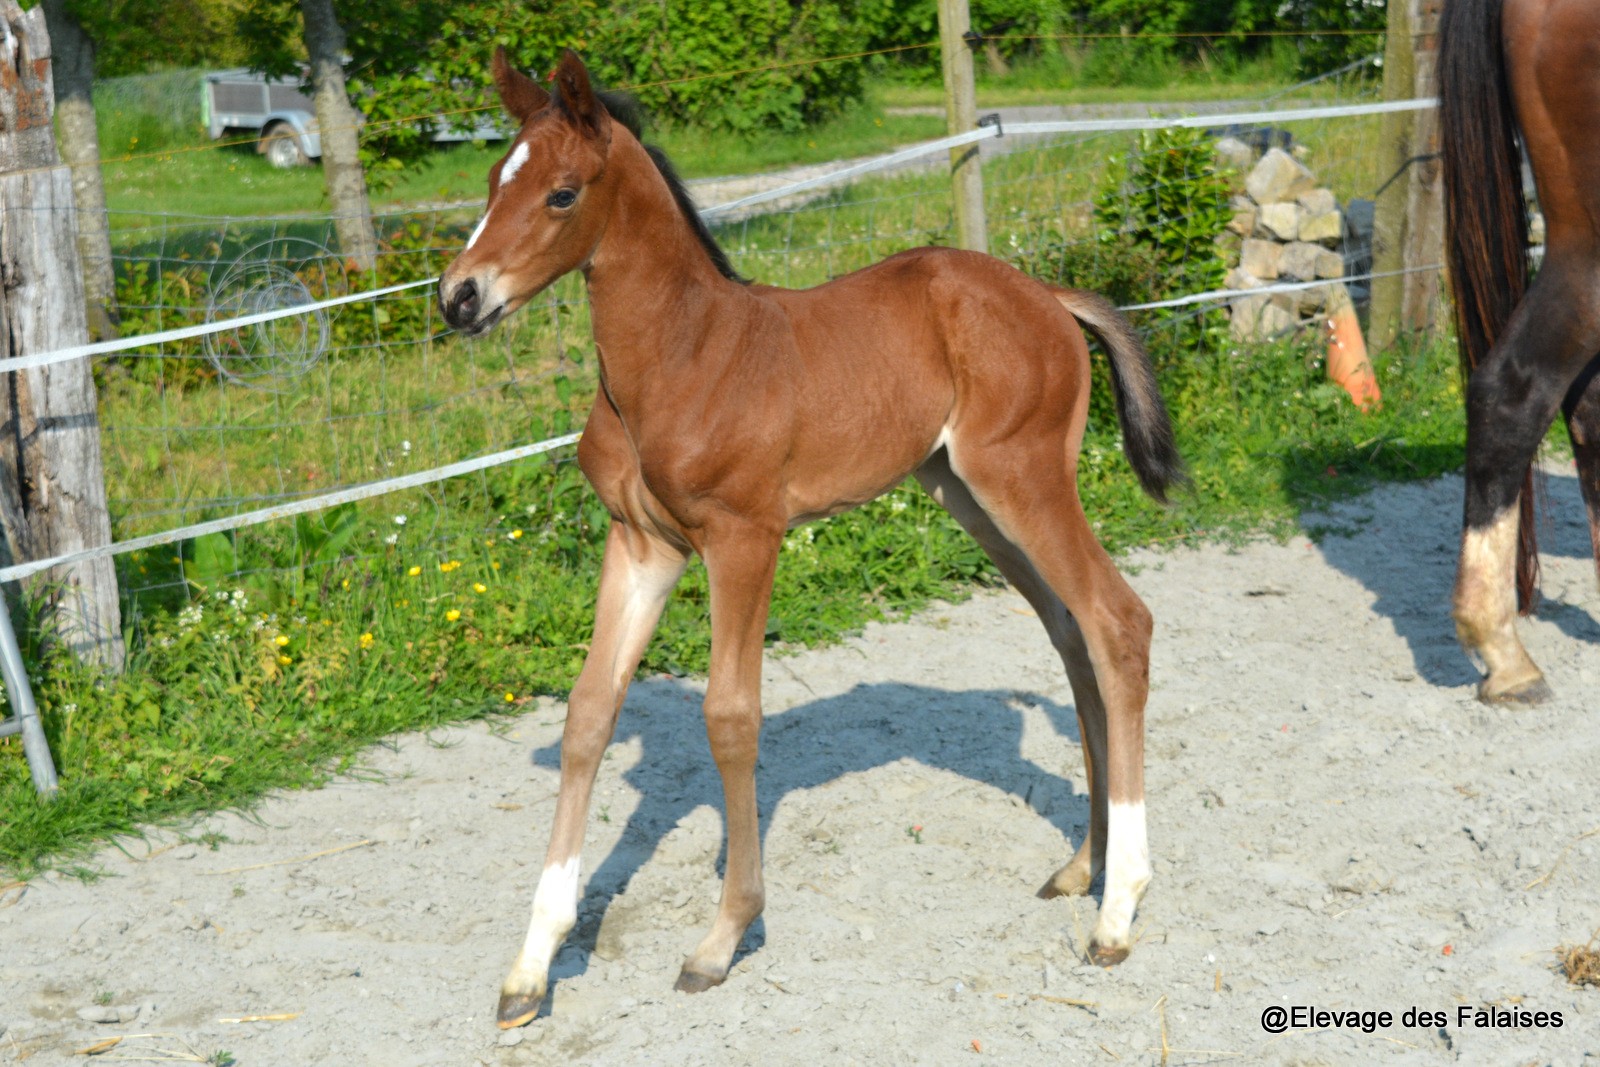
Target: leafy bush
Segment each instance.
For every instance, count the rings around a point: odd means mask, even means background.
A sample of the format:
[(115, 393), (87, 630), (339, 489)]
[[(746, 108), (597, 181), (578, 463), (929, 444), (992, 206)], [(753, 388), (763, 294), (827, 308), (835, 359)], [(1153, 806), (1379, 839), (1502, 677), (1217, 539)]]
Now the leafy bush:
[[(1213, 142), (1203, 131), (1169, 128), (1141, 133), (1139, 151), (1127, 157), (1125, 177), (1112, 179), (1095, 199), (1094, 212), (1102, 242), (1126, 238), (1155, 252), (1165, 279), (1165, 294), (1193, 293), (1221, 287), (1227, 268), (1217, 244), (1232, 216), (1229, 183), (1217, 171)], [(1112, 170), (1122, 161), (1112, 156)]]

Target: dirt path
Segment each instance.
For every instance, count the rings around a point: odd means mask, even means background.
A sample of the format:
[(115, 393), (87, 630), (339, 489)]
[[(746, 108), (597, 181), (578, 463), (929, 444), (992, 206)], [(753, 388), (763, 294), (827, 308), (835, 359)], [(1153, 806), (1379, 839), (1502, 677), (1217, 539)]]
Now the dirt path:
[[(497, 986), (520, 940), (553, 806), (561, 704), (545, 701), (498, 733), (481, 724), (399, 741), (368, 759), (389, 781), (352, 780), (263, 804), (257, 819), (219, 816), (192, 831), (224, 835), (216, 849), (167, 837), (99, 857), (108, 878), (91, 885), (49, 875), (0, 904), (0, 1063), (87, 1063), (71, 1053), (116, 1035), (135, 1034), (103, 1059), (161, 1049), (229, 1050), (240, 1065), (629, 1064), (1132, 1063), (1167, 1063), (1578, 1063), (1600, 1046), (1600, 989), (1572, 988), (1554, 968), (1552, 949), (1600, 928), (1600, 835), (1579, 839), (1600, 825), (1600, 599), (1569, 467), (1553, 478), (1545, 614), (1522, 629), (1559, 698), (1533, 711), (1483, 708), (1445, 616), (1459, 512), (1459, 480), (1381, 490), (1327, 518), (1353, 536), (1133, 555), (1134, 581), (1158, 619), (1147, 767), (1155, 879), (1134, 926), (1141, 939), (1127, 964), (1106, 971), (1081, 962), (1096, 900), (1039, 902), (1032, 893), (1083, 832), (1086, 808), (1070, 693), (1036, 622), (1018, 596), (999, 592), (870, 630), (840, 647), (768, 660), (762, 782), (769, 906), (726, 986), (694, 998), (671, 992), (678, 965), (713, 915), (720, 834), (717, 784), (698, 716), (699, 683), (653, 678), (637, 685), (598, 786), (579, 929), (559, 956), (550, 1017), (502, 1036), (491, 1020)], [(1261, 1013), (1274, 1004), (1393, 1012), (1389, 1029), (1262, 1031)], [(1562, 1013), (1561, 1029), (1479, 1029), (1456, 1012), (1485, 1005)], [(1447, 1026), (1405, 1027), (1401, 1015), (1411, 1007), (1447, 1013)], [(242, 1024), (224, 1019), (283, 1013), (295, 1018)]]

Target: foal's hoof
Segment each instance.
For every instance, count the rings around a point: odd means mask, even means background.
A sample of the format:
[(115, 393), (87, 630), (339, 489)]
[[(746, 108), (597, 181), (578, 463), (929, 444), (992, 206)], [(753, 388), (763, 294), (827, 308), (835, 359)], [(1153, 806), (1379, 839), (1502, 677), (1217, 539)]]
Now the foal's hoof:
[(684, 968), (681, 972), (675, 984), (674, 990), (685, 993), (700, 993), (719, 985), (725, 980), (726, 975), (716, 976), (710, 976)]
[(1081, 896), (1087, 894), (1094, 877), (1092, 872), (1069, 864), (1056, 871), (1037, 892), (1036, 897), (1046, 900), (1061, 896)]
[(497, 1026), (502, 1029), (511, 1029), (524, 1026), (535, 1018), (544, 1000), (544, 992), (540, 990), (537, 994), (503, 992), (499, 1000), (497, 1015)]
[(1554, 695), (1542, 676), (1536, 675), (1531, 680), (1507, 685), (1496, 684), (1493, 678), (1487, 679), (1479, 685), (1478, 698), (1486, 704), (1515, 704), (1529, 706), (1541, 704), (1549, 700)]
[(1128, 957), (1131, 946), (1114, 944), (1101, 944), (1097, 942), (1091, 942), (1089, 949), (1090, 958), (1094, 964), (1104, 967), (1110, 967), (1121, 963)]

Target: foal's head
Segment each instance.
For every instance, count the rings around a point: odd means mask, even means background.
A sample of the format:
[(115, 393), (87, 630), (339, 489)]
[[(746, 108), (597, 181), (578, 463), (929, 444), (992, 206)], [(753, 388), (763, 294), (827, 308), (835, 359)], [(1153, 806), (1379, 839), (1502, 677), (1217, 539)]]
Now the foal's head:
[(607, 180), (606, 167), (613, 130), (611, 117), (592, 87), (584, 64), (569, 50), (550, 78), (558, 88), (554, 95), (509, 64), (503, 48), (497, 48), (491, 68), (504, 108), (522, 125), (507, 154), (490, 169), (487, 211), (464, 248), (440, 278), (439, 299), (446, 322), (472, 335), (483, 333), (565, 273), (588, 265), (598, 244), (614, 199), (616, 182)]

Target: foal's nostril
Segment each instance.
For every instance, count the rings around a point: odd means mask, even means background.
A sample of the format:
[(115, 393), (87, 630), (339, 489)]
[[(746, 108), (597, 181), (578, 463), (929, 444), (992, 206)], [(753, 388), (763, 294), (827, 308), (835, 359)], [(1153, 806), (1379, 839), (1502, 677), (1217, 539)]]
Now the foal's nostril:
[(449, 318), (454, 326), (467, 326), (476, 319), (480, 305), (479, 294), (474, 280), (470, 278), (461, 283), (453, 297), (451, 303)]

